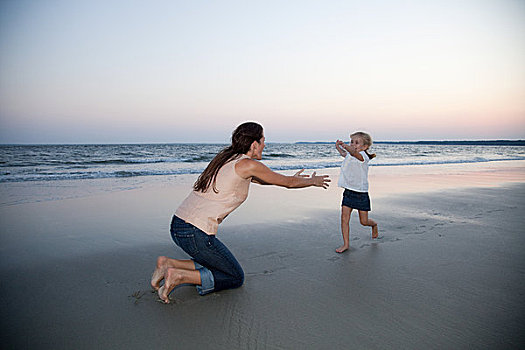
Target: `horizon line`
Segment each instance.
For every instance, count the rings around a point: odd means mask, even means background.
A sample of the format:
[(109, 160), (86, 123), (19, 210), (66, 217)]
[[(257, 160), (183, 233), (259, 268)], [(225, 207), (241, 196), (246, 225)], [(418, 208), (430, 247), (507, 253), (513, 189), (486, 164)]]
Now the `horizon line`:
[[(374, 144), (451, 144), (455, 143), (460, 144), (468, 144), (481, 143), (479, 144), (495, 143), (500, 144), (505, 142), (515, 144), (519, 143), (525, 145), (525, 139), (474, 139), (470, 140), (466, 139), (457, 139), (453, 140), (389, 140), (373, 141)], [(113, 142), (109, 143), (105, 142), (92, 143), (88, 142), (74, 143), (67, 142), (47, 143), (4, 143), (0, 142), (0, 146), (43, 146), (76, 145), (80, 146), (85, 145), (143, 145), (166, 144), (210, 144), (223, 145), (229, 143), (219, 142), (169, 142), (155, 141), (153, 142)], [(265, 142), (268, 144), (330, 144), (335, 143), (332, 141), (290, 141), (286, 142)]]

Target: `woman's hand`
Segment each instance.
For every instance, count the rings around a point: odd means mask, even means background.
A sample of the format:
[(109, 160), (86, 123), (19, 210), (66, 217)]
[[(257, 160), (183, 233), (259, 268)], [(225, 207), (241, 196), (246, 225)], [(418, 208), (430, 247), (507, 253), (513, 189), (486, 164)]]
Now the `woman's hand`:
[(310, 176), (307, 175), (301, 175), (301, 174), (304, 170), (304, 168), (303, 168), (293, 175), (295, 177), (300, 177), (305, 178)]
[(329, 182), (331, 182), (328, 175), (322, 175), (316, 176), (316, 172), (314, 171), (311, 176), (312, 181), (313, 179), (314, 185), (314, 186), (319, 187), (321, 187), (325, 189), (329, 187)]
[(313, 172), (311, 176), (301, 174), (304, 170), (304, 169), (302, 169), (293, 175), (294, 177), (307, 178), (311, 178), (313, 181), (313, 185), (317, 187), (321, 187), (325, 188), (325, 189), (329, 187), (329, 182), (331, 182), (328, 175), (326, 175), (316, 176), (316, 172)]
[(328, 175), (326, 175), (316, 176), (316, 172), (314, 171), (311, 176), (301, 174), (305, 170), (303, 169), (302, 169), (293, 175), (294, 177), (307, 178), (311, 178), (313, 181), (313, 185), (317, 187), (321, 187), (325, 188), (325, 189), (329, 187), (329, 182), (331, 182)]
[(235, 170), (239, 176), (245, 179), (251, 178), (255, 182), (267, 185), (275, 185), (290, 188), (302, 188), (312, 186), (327, 188), (330, 181), (328, 175), (316, 176), (315, 172), (310, 176), (301, 174), (305, 169), (300, 170), (292, 176), (287, 176), (274, 172), (262, 163), (251, 159), (241, 159), (235, 166)]

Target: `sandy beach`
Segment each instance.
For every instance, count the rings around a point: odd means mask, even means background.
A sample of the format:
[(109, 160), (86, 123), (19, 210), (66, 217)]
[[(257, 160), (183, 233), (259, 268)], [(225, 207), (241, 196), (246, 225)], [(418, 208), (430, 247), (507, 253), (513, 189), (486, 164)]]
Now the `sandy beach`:
[(114, 179), (63, 182), (55, 187), (33, 183), (0, 185), (1, 271), (2, 347), (6, 349), (334, 349), (521, 349), (525, 348), (525, 216), (525, 160), (474, 164), (378, 167), (370, 169), (372, 208), (370, 216), (380, 224), (380, 240), (371, 240), (369, 230), (359, 225), (355, 212), (351, 221), (351, 249), (342, 255), (333, 252), (342, 242), (339, 225), (341, 190), (336, 186), (338, 169), (316, 170), (331, 175), (333, 185), (326, 191), (316, 188), (293, 190), (253, 185), (246, 203), (226, 219), (219, 229), (219, 238), (231, 249), (243, 267), (247, 278), (243, 287), (200, 297), (192, 286), (180, 286), (171, 295), (172, 304), (163, 305), (148, 284), (157, 256), (187, 257), (171, 240), (168, 228), (173, 211), (189, 192), (194, 176), (142, 180), (129, 186)]

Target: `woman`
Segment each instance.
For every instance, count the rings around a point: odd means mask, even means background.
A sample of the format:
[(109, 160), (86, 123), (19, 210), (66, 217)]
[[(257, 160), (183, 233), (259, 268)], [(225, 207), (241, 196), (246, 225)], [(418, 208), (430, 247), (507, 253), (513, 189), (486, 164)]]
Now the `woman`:
[[(313, 186), (327, 188), (330, 181), (327, 175), (316, 176), (314, 172), (311, 176), (301, 175), (302, 170), (292, 176), (286, 176), (274, 172), (260, 162), (265, 144), (265, 139), (262, 126), (253, 122), (247, 122), (238, 126), (232, 134), (232, 144), (217, 154), (194, 184), (193, 190), (176, 211), (171, 223), (171, 234), (174, 241), (178, 246), (191, 256), (193, 260), (182, 260), (172, 259), (162, 256), (157, 258), (157, 265), (152, 277), (151, 284), (165, 303), (169, 303), (169, 294), (179, 284), (194, 284), (201, 295), (225, 289), (241, 287), (244, 280), (244, 272), (232, 253), (216, 237), (218, 226), (226, 216), (242, 204), (247, 197), (249, 188), (251, 182), (268, 185), (274, 185), (290, 188), (299, 188)], [(159, 285), (164, 278), (164, 286)]]

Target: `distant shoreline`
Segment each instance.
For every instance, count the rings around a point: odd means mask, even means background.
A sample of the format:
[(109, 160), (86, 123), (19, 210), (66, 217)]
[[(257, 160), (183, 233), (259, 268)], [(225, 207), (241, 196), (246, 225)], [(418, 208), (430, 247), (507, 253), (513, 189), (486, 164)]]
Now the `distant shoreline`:
[[(479, 140), (475, 141), (465, 140), (463, 141), (374, 141), (374, 144), (400, 144), (423, 145), (481, 145), (488, 146), (492, 145), (497, 146), (525, 146), (525, 140)], [(331, 144), (334, 142), (323, 142), (325, 141), (315, 142), (302, 141), (298, 142), (295, 142), (295, 144)]]
[[(525, 146), (525, 140), (446, 140), (444, 141), (374, 141), (374, 144), (397, 144), (401, 145), (405, 144), (414, 145), (460, 145), (509, 146)], [(226, 145), (226, 143), (200, 142), (201, 143), (187, 142), (146, 142), (144, 143), (125, 142), (121, 143), (0, 143), (0, 147), (25, 146), (33, 147), (34, 146), (102, 146), (147, 145), (165, 145), (176, 144), (199, 145), (203, 144), (210, 145)], [(265, 142), (269, 144), (333, 144), (333, 141), (298, 141), (296, 142)]]

